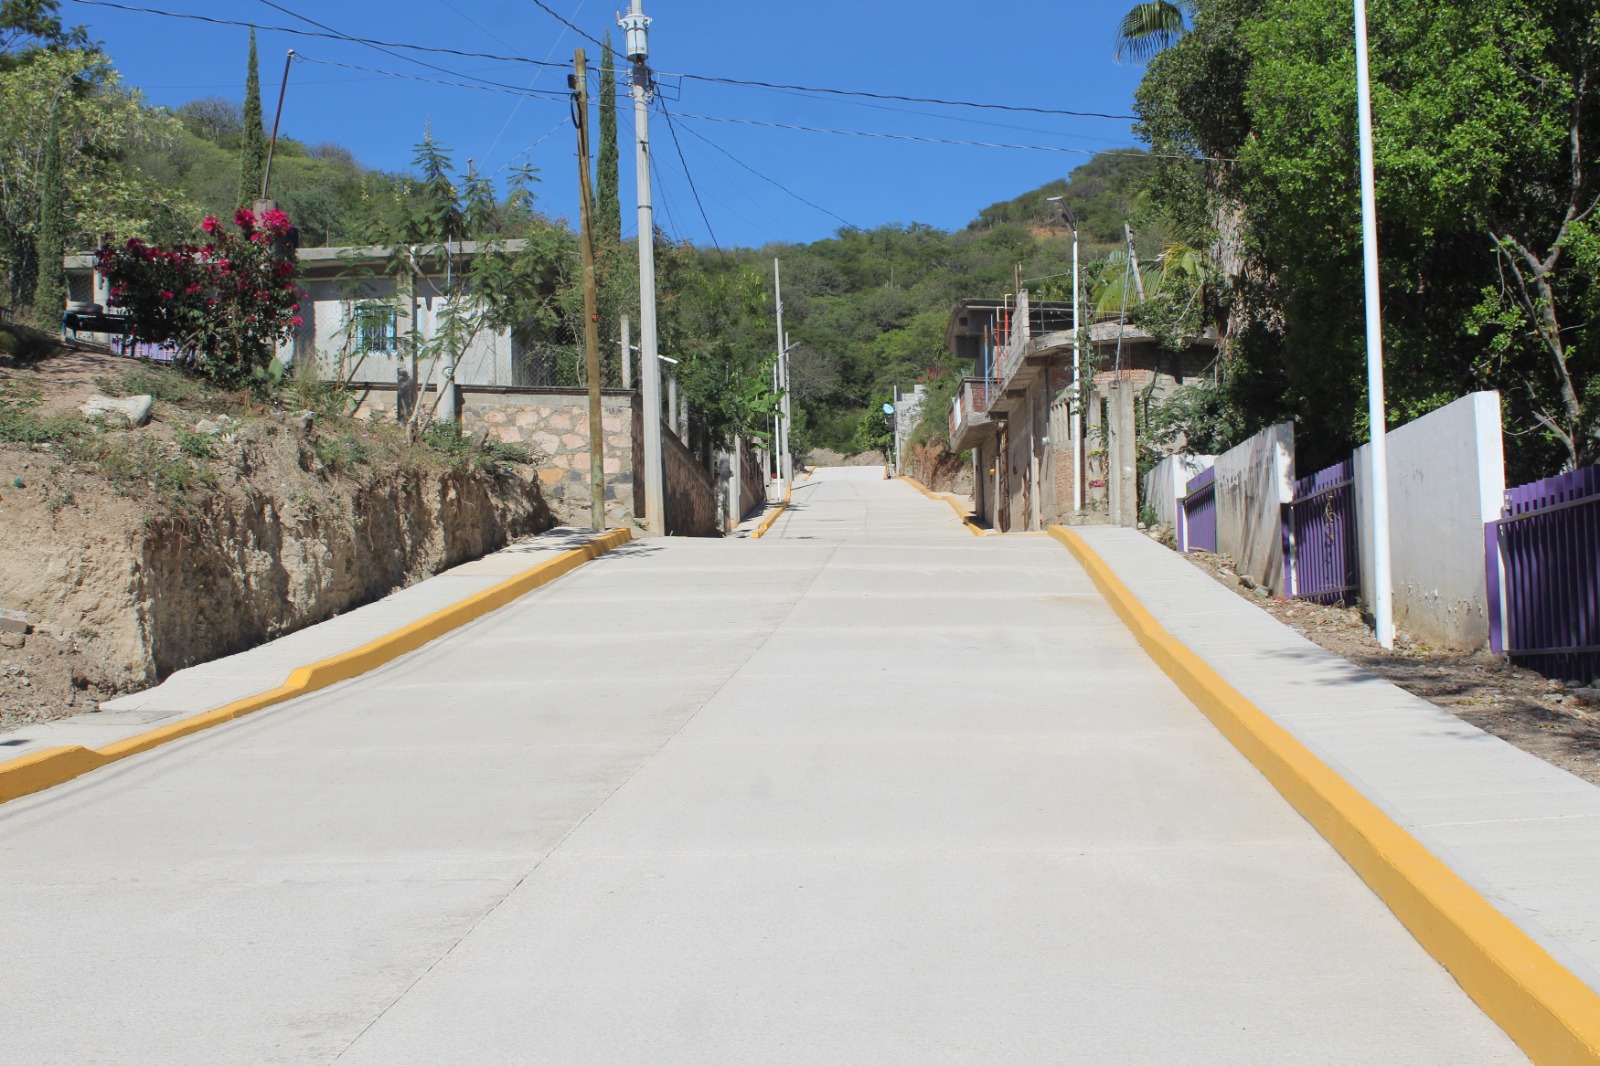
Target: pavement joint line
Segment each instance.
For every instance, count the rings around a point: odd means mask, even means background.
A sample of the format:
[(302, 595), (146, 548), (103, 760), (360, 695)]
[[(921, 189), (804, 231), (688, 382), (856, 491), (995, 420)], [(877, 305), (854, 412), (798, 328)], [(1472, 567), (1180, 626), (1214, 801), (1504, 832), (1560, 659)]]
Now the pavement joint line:
[(835, 545), (802, 590), (788, 606), (783, 615), (736, 667), (727, 673), (713, 691), (707, 694), (689, 715), (620, 781), (595, 803), (504, 892), (489, 906), (441, 953), (431, 962), (354, 1036), (332, 1061), (336, 1064), (374, 1027), (442, 963), (454, 953), (464, 941), (529, 880), (603, 808), (679, 737), (682, 733), (768, 645), (773, 637), (787, 622), (796, 607), (811, 591), (839, 550)]
[(958, 518), (974, 536), (988, 536), (988, 532), (973, 522), (970, 517), (956, 500), (952, 496), (945, 494), (936, 494), (924, 486), (919, 480), (903, 474), (900, 479), (911, 485), (931, 500), (941, 500), (947, 503)]
[(1058, 525), (1048, 531), (1076, 557), (1100, 592), (1159, 668), (1335, 849), (1480, 1008), (1513, 1039), (1536, 1066), (1600, 1066), (1600, 994), (1555, 960), (1545, 949), (1365, 795), (1219, 675), (1202, 658), (1170, 634), (1079, 534)]
[(570, 550), (353, 649), (294, 669), (280, 686), (97, 749), (74, 745), (47, 748), (0, 764), (0, 803), (38, 792), (114, 762), (368, 672), (504, 606), (631, 540), (631, 530), (620, 528), (601, 534), (584, 546)]

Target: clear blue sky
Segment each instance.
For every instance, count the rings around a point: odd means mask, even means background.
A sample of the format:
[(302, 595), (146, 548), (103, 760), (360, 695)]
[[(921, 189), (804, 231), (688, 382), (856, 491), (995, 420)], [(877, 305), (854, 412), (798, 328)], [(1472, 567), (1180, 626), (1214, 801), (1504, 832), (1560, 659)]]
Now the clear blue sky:
[[(652, 24), (651, 63), (656, 70), (876, 92), (1127, 115), (1142, 68), (1112, 61), (1112, 31), (1127, 5), (1083, 0), (808, 0), (787, 4), (726, 0), (645, 0)], [(910, 221), (957, 229), (984, 207), (1060, 177), (1089, 157), (1083, 154), (917, 143), (680, 119), (678, 138), (716, 237), (724, 245), (757, 245), (772, 240), (809, 241), (831, 234), (840, 223), (744, 169), (688, 131), (706, 137), (751, 168), (857, 226)], [(575, 139), (564, 100), (449, 87), (306, 62), (293, 67), (283, 131), (305, 142), (335, 141), (349, 147), (367, 166), (405, 170), (427, 122), (463, 167), (468, 156), (492, 173), (525, 156), (541, 170), (543, 207), (552, 214), (576, 217)], [(1094, 150), (1135, 145), (1130, 121), (977, 110), (848, 98), (825, 98), (663, 77), (671, 111), (837, 129)], [(598, 66), (598, 52), (529, 0), (277, 0), (282, 7), (356, 36), (569, 63), (580, 44)], [(152, 103), (173, 106), (203, 95), (241, 99), (248, 31), (63, 1), (66, 20), (89, 25), (130, 84), (142, 89)], [(259, 33), (264, 102), (270, 119), (288, 47), (311, 58), (449, 80), (464, 80), (354, 43)], [(710, 242), (666, 125), (657, 114), (650, 123), (660, 181), (657, 218), (670, 234)], [(474, 58), (400, 53), (472, 78), (548, 90), (565, 88), (565, 71)], [(305, 25), (258, 0), (124, 0), (134, 5), (277, 26)], [(582, 30), (600, 37), (626, 0), (546, 0)], [(631, 107), (622, 123), (624, 216), (632, 230), (633, 174)]]

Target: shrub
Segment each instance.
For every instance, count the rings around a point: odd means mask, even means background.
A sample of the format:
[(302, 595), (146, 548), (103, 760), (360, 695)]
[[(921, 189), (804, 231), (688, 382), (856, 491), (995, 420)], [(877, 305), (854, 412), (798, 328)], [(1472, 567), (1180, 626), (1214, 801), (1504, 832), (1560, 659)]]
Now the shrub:
[(111, 283), (111, 304), (126, 311), (140, 340), (178, 347), (182, 360), (224, 386), (237, 387), (259, 377), (271, 363), (276, 345), (289, 337), (301, 322), (296, 310), (301, 295), (294, 281), (293, 227), (284, 212), (273, 210), (258, 216), (242, 207), (233, 220), (238, 233), (230, 233), (217, 219), (208, 217), (202, 225), (210, 243), (159, 249), (134, 238), (118, 246), (109, 237), (97, 255), (97, 263)]

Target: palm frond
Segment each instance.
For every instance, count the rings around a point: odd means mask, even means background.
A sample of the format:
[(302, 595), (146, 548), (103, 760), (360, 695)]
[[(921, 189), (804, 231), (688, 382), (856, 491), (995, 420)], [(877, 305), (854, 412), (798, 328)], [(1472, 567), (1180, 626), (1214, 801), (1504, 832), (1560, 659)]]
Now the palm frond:
[(1192, 0), (1147, 0), (1132, 7), (1119, 25), (1116, 35), (1115, 59), (1120, 63), (1125, 56), (1137, 62), (1146, 62), (1158, 53), (1176, 43), (1186, 33), (1185, 12), (1193, 13)]

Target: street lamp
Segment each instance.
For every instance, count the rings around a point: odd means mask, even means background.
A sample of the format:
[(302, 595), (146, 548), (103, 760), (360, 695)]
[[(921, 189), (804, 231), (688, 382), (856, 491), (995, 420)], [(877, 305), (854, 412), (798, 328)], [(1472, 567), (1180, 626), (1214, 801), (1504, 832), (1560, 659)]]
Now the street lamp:
[(1047, 202), (1055, 203), (1072, 232), (1073, 252), (1072, 282), (1073, 324), (1073, 360), (1072, 397), (1070, 407), (1070, 435), (1073, 440), (1074, 475), (1073, 480), (1073, 502), (1075, 514), (1083, 511), (1083, 494), (1082, 479), (1084, 464), (1080, 406), (1081, 390), (1081, 339), (1079, 309), (1079, 235), (1075, 217), (1067, 206), (1063, 196), (1047, 197)]
[(1354, 0), (1356, 59), (1357, 63), (1361, 201), (1363, 238), (1373, 534), (1374, 633), (1382, 648), (1393, 648), (1395, 636), (1393, 615), (1389, 493), (1386, 434), (1379, 267), (1376, 225), (1375, 182), (1368, 37), (1365, 0)]

